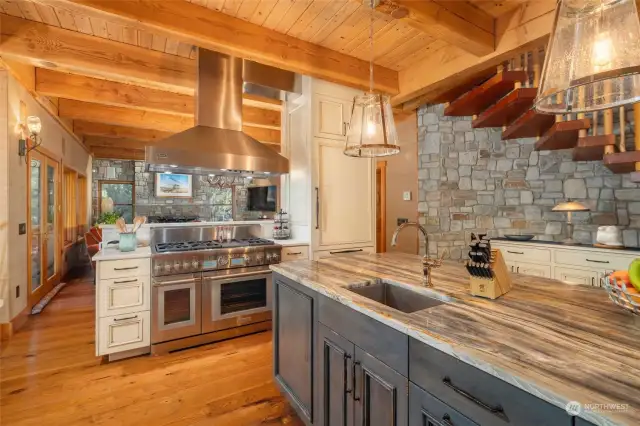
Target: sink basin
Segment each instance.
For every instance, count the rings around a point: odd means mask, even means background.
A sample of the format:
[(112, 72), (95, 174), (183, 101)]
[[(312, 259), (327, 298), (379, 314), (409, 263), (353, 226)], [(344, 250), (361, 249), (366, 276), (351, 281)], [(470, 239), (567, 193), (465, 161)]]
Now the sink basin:
[(427, 309), (443, 304), (443, 301), (427, 296), (415, 291), (410, 290), (385, 280), (378, 280), (374, 282), (365, 284), (357, 284), (347, 287), (348, 290), (367, 298), (387, 306), (405, 313), (411, 313), (422, 310)]

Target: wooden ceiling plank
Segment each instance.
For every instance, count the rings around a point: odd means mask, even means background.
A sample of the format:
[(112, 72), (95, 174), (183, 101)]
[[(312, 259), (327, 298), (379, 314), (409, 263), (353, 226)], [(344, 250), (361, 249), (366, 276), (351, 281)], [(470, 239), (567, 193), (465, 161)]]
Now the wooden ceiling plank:
[[(103, 13), (118, 19), (132, 22), (166, 34), (172, 34), (186, 42), (224, 53), (243, 57), (250, 60), (358, 88), (366, 88), (368, 84), (368, 63), (338, 52), (285, 35), (272, 30), (256, 26), (239, 19), (182, 1), (159, 2), (150, 0), (125, 1), (77, 0), (67, 0), (77, 6), (81, 5), (94, 13)], [(376, 89), (382, 92), (393, 93), (397, 91), (397, 72), (376, 66)], [(340, 23), (351, 14), (343, 12), (355, 10), (359, 5), (350, 1), (345, 6), (337, 18), (319, 32), (321, 34), (335, 23)], [(324, 39), (328, 34), (319, 37)]]
[(240, 19), (247, 21), (252, 17), (257, 8), (259, 4), (259, 0), (247, 0), (243, 1), (236, 15)]
[(435, 0), (433, 1), (459, 17), (472, 23), (487, 32), (493, 34), (495, 30), (494, 26), (495, 22), (494, 17), (485, 11), (474, 6), (470, 3), (466, 1), (446, 0)]
[(495, 50), (496, 41), (493, 33), (482, 28), (476, 23), (477, 16), (465, 16), (464, 18), (433, 1), (396, 0), (392, 3), (382, 3), (376, 8), (389, 14), (399, 6), (407, 10), (408, 15), (400, 20), (429, 35), (446, 41), (476, 56), (488, 55)]
[(133, 45), (138, 45), (138, 34), (136, 29), (132, 27), (125, 26), (124, 28), (123, 26), (123, 41), (128, 44)]
[(108, 32), (106, 20), (96, 17), (89, 17), (94, 35), (103, 38), (108, 39)]
[(196, 48), (192, 45), (186, 43), (180, 42), (179, 42), (177, 55), (186, 58), (190, 58), (192, 53), (195, 49)]
[[(370, 35), (369, 22), (367, 19), (367, 26), (356, 35), (356, 36), (340, 47), (339, 51), (348, 54), (361, 47), (365, 42), (368, 42)], [(392, 18), (384, 14), (377, 13), (377, 15), (374, 21), (373, 28), (374, 40), (377, 33), (389, 25), (393, 20)]]
[(91, 122), (82, 120), (74, 120), (73, 125), (73, 130), (76, 134), (88, 136), (98, 136), (112, 138), (134, 139), (144, 141), (155, 141), (164, 139), (175, 133), (171, 132), (165, 132), (152, 129), (143, 129), (132, 127), (121, 126), (95, 122)]
[(293, 25), (287, 32), (286, 34), (294, 37), (302, 39), (301, 34), (308, 29), (324, 9), (331, 4), (331, 0), (313, 0), (311, 4)]
[(24, 18), (24, 15), (19, 5), (20, 2), (15, 0), (2, 0), (0, 3), (0, 7), (2, 7), (3, 12), (11, 16), (20, 18)]
[(94, 34), (91, 22), (88, 16), (80, 14), (74, 14), (74, 21), (79, 31), (85, 34), (93, 35)]
[[(374, 52), (375, 52), (380, 43), (384, 42), (388, 35), (394, 32), (399, 25), (399, 22), (396, 20), (390, 20), (388, 24), (383, 27), (380, 31), (375, 32), (373, 38)], [(370, 42), (368, 36), (360, 45), (350, 52), (350, 55), (363, 60), (369, 60), (370, 54)]]
[(54, 9), (62, 28), (71, 30), (78, 31), (77, 25), (76, 25), (74, 16), (72, 12), (64, 8), (56, 7)]
[(347, 0), (336, 0), (330, 2), (316, 17), (307, 27), (303, 29), (301, 33), (295, 37), (306, 41), (310, 41), (312, 37), (326, 25), (342, 8), (346, 4)]
[(108, 38), (111, 40), (118, 42), (123, 42), (123, 34), (124, 26), (123, 26), (111, 21), (107, 21), (107, 26)]
[(38, 11), (43, 23), (54, 26), (60, 27), (60, 23), (54, 10), (50, 5), (43, 4), (39, 3), (34, 3)]
[(323, 45), (322, 42), (328, 37), (347, 19), (360, 7), (360, 4), (352, 2), (347, 2), (342, 7), (320, 30), (313, 35), (309, 41), (312, 43)]
[(178, 53), (179, 44), (179, 40), (174, 38), (168, 38), (166, 43), (165, 52), (165, 53), (175, 55), (179, 54)]
[(152, 40), (151, 49), (155, 50), (159, 52), (164, 52), (166, 48), (167, 37), (157, 34), (153, 34)]
[(401, 58), (396, 62), (396, 68), (398, 71), (403, 70), (417, 62), (421, 61), (435, 52), (441, 49), (449, 47), (450, 45), (444, 41), (435, 39), (430, 43), (423, 46), (422, 49), (412, 52), (412, 53)]
[(275, 29), (282, 20), (293, 4), (292, 0), (278, 0), (276, 4), (269, 14), (267, 18), (262, 25), (263, 27), (275, 30)]
[(254, 24), (262, 26), (269, 15), (271, 11), (276, 5), (276, 1), (272, 0), (260, 0), (260, 1), (249, 21)]
[[(197, 4), (202, 5), (209, 9), (217, 11), (222, 11), (225, 1), (226, 0), (204, 0), (203, 2), (199, 2), (193, 1), (194, 4)], [(204, 2), (206, 4), (201, 4)]]
[(391, 68), (397, 66), (398, 62), (404, 58), (422, 49), (434, 41), (434, 39), (430, 36), (414, 29), (411, 33), (404, 37), (396, 47), (379, 59), (378, 63), (386, 67)]
[(360, 5), (344, 22), (323, 41), (323, 45), (334, 50), (340, 51), (340, 47), (345, 46), (350, 41), (357, 37), (362, 31), (370, 27), (370, 8)]
[(18, 3), (20, 9), (25, 19), (27, 19), (39, 22), (44, 22), (40, 15), (34, 2), (23, 0)]
[(222, 12), (223, 12), (230, 15), (235, 17), (236, 16), (243, 1), (241, 0), (225, 0), (222, 8)]
[(153, 34), (143, 30), (138, 30), (138, 36), (137, 45), (144, 48), (149, 49), (151, 49), (151, 47), (153, 39)]
[(283, 17), (282, 19), (274, 29), (280, 33), (287, 34), (292, 27), (309, 7), (312, 4), (313, 0), (295, 0), (290, 8)]

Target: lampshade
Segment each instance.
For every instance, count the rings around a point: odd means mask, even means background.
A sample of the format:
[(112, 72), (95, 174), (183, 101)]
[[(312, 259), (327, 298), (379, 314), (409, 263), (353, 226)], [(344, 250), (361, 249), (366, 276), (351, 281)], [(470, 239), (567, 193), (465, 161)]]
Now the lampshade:
[(591, 211), (588, 207), (581, 203), (574, 201), (568, 201), (560, 203), (553, 208), (552, 211), (559, 212), (578, 212)]
[(637, 102), (640, 100), (640, 26), (635, 0), (560, 0), (556, 12), (556, 16), (547, 51), (535, 109), (539, 112), (557, 114), (562, 113), (594, 111)]
[(30, 134), (34, 135), (38, 135), (40, 132), (42, 128), (42, 126), (40, 118), (36, 116), (29, 116), (26, 121), (27, 127), (29, 131)]
[(358, 157), (370, 157), (389, 156), (399, 153), (400, 149), (391, 106), (388, 96), (369, 93), (354, 98), (350, 123), (347, 133), (346, 142), (344, 153), (349, 156)]

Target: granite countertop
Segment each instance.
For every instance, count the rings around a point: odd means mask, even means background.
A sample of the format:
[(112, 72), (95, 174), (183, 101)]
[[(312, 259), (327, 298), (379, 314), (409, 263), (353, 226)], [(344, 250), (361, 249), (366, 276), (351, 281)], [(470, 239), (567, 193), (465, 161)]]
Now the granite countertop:
[(118, 249), (114, 247), (108, 247), (104, 248), (93, 256), (92, 260), (95, 261), (118, 260), (124, 259), (147, 258), (151, 258), (151, 249), (148, 245), (143, 247), (138, 247), (135, 251), (127, 252), (122, 252)]
[(636, 252), (640, 252), (640, 247), (611, 248), (596, 246), (592, 244), (571, 243), (571, 244), (556, 241), (538, 240), (532, 239), (534, 240), (522, 241), (514, 240), (503, 237), (496, 238), (492, 238), (491, 241), (499, 241), (512, 243), (517, 244), (538, 244), (558, 246), (558, 248), (571, 248), (575, 247), (578, 248), (582, 248), (602, 250), (608, 250), (625, 253), (625, 251)]
[[(272, 270), (459, 359), (563, 409), (569, 400), (585, 404), (629, 404), (629, 409), (622, 411), (595, 412), (583, 410), (579, 416), (597, 425), (640, 425), (640, 320), (611, 303), (602, 288), (566, 285), (551, 279), (513, 275), (514, 289), (497, 300), (472, 297), (468, 291), (468, 273), (459, 263), (447, 262), (433, 273), (433, 289), (422, 287), (421, 257), (407, 254), (389, 253), (385, 254), (362, 254), (332, 257), (316, 261), (303, 260), (271, 265)], [(367, 282), (376, 278), (385, 278), (448, 302), (430, 309), (408, 314), (387, 307), (347, 290), (347, 285)]]
[[(273, 220), (266, 219), (264, 220), (231, 221), (203, 221), (191, 222), (169, 223), (145, 223), (142, 227), (150, 228), (163, 227), (195, 227), (199, 226), (240, 225), (273, 225)], [(115, 229), (117, 225), (98, 225), (103, 229)], [(129, 228), (133, 225), (129, 224), (127, 225)]]

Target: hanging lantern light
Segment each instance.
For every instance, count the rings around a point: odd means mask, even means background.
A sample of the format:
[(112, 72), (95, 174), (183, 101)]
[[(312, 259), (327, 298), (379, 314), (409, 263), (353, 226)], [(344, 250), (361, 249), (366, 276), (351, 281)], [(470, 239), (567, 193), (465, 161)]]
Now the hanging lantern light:
[(380, 157), (398, 154), (400, 149), (389, 96), (373, 93), (373, 34), (374, 10), (377, 5), (377, 0), (363, 0), (371, 7), (370, 38), (370, 88), (369, 93), (361, 95), (355, 97), (353, 102), (350, 123), (346, 137), (345, 155), (356, 157)]
[(539, 112), (552, 114), (597, 111), (640, 101), (640, 27), (635, 0), (559, 0), (544, 65), (540, 87), (534, 108)]

